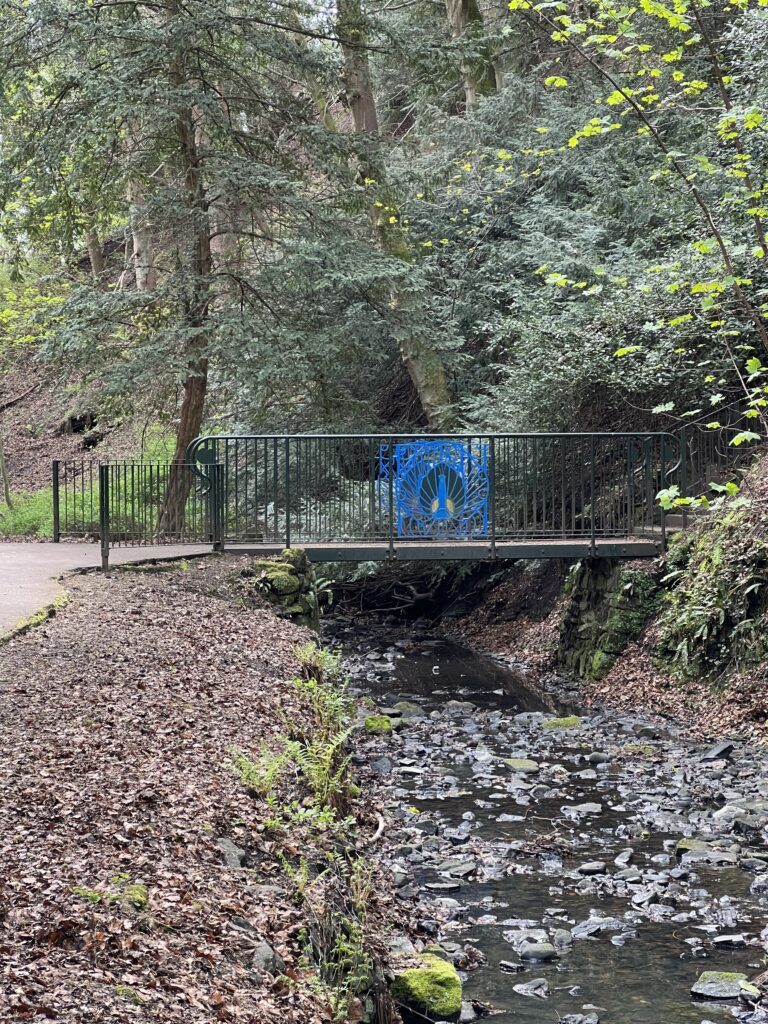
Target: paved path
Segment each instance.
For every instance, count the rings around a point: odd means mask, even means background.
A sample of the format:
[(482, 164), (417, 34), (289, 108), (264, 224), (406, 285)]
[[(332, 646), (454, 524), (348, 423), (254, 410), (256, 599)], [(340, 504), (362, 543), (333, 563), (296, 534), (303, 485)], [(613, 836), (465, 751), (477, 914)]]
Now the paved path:
[[(99, 544), (7, 543), (0, 543), (0, 638), (18, 624), (54, 601), (62, 590), (56, 577), (75, 569), (97, 567), (102, 563)], [(110, 566), (156, 559), (167, 560), (211, 552), (211, 545), (179, 545), (125, 548), (115, 548), (110, 551)]]

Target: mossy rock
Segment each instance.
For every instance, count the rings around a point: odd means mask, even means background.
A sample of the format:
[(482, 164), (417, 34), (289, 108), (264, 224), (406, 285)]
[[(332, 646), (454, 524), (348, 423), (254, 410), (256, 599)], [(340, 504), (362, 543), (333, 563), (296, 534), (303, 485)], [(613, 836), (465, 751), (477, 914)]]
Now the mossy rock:
[(528, 758), (509, 758), (504, 761), (513, 771), (528, 774), (536, 773), (539, 769), (538, 763)]
[(283, 550), (280, 557), (281, 562), (289, 564), (297, 571), (304, 574), (309, 568), (309, 560), (303, 548), (288, 548)]
[(375, 735), (391, 734), (393, 728), (392, 721), (389, 716), (383, 715), (370, 715), (365, 718), (365, 726), (366, 732)]
[(298, 577), (287, 572), (277, 572), (267, 576), (267, 581), (270, 589), (280, 596), (284, 596), (296, 593), (300, 590), (300, 581)]
[(677, 856), (681, 856), (686, 853), (705, 853), (711, 850), (710, 843), (694, 838), (681, 838), (677, 843), (675, 849)]
[(407, 1008), (431, 1021), (456, 1021), (461, 1011), (462, 993), (461, 981), (453, 965), (434, 953), (425, 953), (421, 955), (422, 966), (408, 969), (399, 974), (392, 983), (391, 990), (393, 997)]
[(580, 717), (574, 715), (558, 718), (549, 719), (543, 723), (543, 728), (549, 730), (565, 730), (581, 727), (582, 721)]
[(714, 999), (731, 999), (736, 998), (742, 993), (744, 985), (752, 987), (748, 981), (746, 974), (739, 972), (711, 971), (705, 971), (699, 977), (692, 987), (691, 991), (693, 995)]

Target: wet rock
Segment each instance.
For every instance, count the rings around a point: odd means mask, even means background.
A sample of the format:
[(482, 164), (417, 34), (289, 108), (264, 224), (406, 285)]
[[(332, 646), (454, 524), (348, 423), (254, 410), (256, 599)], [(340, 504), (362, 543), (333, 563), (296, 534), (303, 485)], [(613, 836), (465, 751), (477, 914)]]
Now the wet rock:
[(589, 755), (588, 760), (591, 765), (600, 765), (608, 763), (612, 760), (612, 755), (608, 753), (600, 751), (594, 751)]
[(626, 927), (625, 923), (618, 918), (593, 916), (582, 922), (576, 924), (571, 930), (571, 934), (574, 939), (582, 939), (589, 938), (599, 933), (606, 931), (623, 931)]
[(396, 702), (393, 707), (403, 718), (425, 717), (425, 710), (417, 704), (404, 700)]
[(427, 883), (425, 887), (431, 891), (441, 893), (457, 892), (460, 888), (460, 883), (456, 882), (451, 882), (443, 881), (441, 882), (435, 882)]
[(558, 951), (567, 949), (571, 947), (573, 943), (573, 937), (570, 931), (565, 929), (556, 929), (553, 935), (552, 940), (555, 947)]
[(387, 775), (391, 773), (393, 768), (393, 763), (389, 757), (381, 757), (370, 764), (370, 768), (373, 773), (379, 776)]
[(557, 956), (557, 952), (554, 946), (548, 942), (535, 942), (524, 940), (520, 945), (519, 950), (519, 954), (522, 960), (528, 962), (548, 962), (554, 960)]
[(621, 851), (614, 859), (614, 864), (620, 867), (625, 867), (629, 865), (633, 858), (634, 852), (632, 848), (628, 848)]
[(561, 808), (561, 812), (567, 817), (574, 818), (578, 818), (589, 815), (598, 815), (602, 813), (603, 809), (602, 804), (593, 802), (587, 802), (582, 804), (572, 805), (565, 805)]
[(587, 876), (592, 876), (606, 873), (607, 869), (605, 862), (599, 861), (592, 861), (580, 865), (577, 869), (578, 873)]
[(473, 1004), (468, 1001), (463, 1001), (458, 1019), (460, 1024), (469, 1024), (480, 1019), (480, 1014), (475, 1009)]
[(730, 972), (704, 971), (691, 988), (692, 995), (713, 999), (733, 999), (739, 997), (743, 982), (747, 982), (747, 977), (744, 973)]
[(738, 934), (732, 934), (715, 936), (712, 940), (713, 945), (718, 948), (743, 948), (747, 946), (746, 936), (740, 933)]
[(700, 760), (704, 762), (709, 762), (729, 758), (734, 749), (734, 743), (726, 741), (715, 745), (701, 755)]
[(545, 978), (537, 978), (525, 983), (521, 983), (513, 986), (513, 991), (526, 997), (547, 998), (549, 994), (549, 987)]
[(254, 950), (251, 962), (251, 966), (253, 970), (261, 973), (265, 972), (275, 976), (282, 974), (285, 969), (285, 962), (266, 941), (261, 941), (256, 946)]
[(579, 1014), (572, 1014), (559, 1018), (559, 1024), (600, 1024), (598, 1015), (595, 1013), (591, 1013), (587, 1015)]
[(582, 719), (577, 716), (573, 715), (559, 718), (556, 717), (548, 719), (543, 722), (543, 728), (547, 730), (555, 731), (575, 729), (581, 727)]
[(524, 964), (518, 962), (514, 962), (506, 960), (501, 960), (498, 965), (501, 971), (505, 973), (518, 973), (525, 969)]
[(753, 895), (762, 896), (768, 894), (768, 873), (767, 873), (757, 875), (751, 884), (750, 891)]
[(462, 1006), (462, 985), (458, 974), (452, 964), (435, 953), (423, 953), (420, 967), (409, 968), (397, 974), (391, 986), (393, 997), (416, 1014), (420, 1014), (430, 1020), (456, 1020), (461, 1012)]
[(365, 718), (365, 729), (367, 733), (374, 735), (381, 735), (390, 734), (393, 728), (392, 719), (385, 715), (370, 715)]
[(537, 762), (527, 758), (509, 758), (504, 761), (513, 771), (525, 774), (530, 774), (538, 772), (539, 766)]

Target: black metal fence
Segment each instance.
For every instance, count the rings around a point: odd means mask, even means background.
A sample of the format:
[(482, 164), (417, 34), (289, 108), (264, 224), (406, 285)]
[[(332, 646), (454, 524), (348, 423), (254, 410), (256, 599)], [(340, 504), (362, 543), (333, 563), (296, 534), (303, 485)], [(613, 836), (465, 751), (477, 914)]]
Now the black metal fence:
[(676, 484), (682, 495), (699, 492), (710, 481), (726, 478), (740, 455), (719, 432), (691, 429), (678, 433), (380, 435), (207, 436), (192, 442), (185, 463), (58, 461), (53, 464), (54, 540), (67, 536), (100, 539), (106, 558), (110, 547), (181, 543), (318, 545), (483, 542), (490, 545), (521, 540), (624, 538), (654, 534), (664, 543), (665, 513), (657, 501), (658, 491)]
[(568, 538), (630, 536), (640, 531), (663, 530), (664, 514), (654, 499), (658, 491), (680, 477), (681, 449), (674, 434), (632, 434), (385, 435), (213, 436), (197, 439), (189, 448), (187, 461), (221, 464), (224, 482), (224, 536), (227, 541), (262, 543), (330, 543), (467, 539)]
[(184, 463), (136, 462), (99, 462), (84, 460), (53, 463), (54, 540), (59, 541), (63, 536), (100, 540), (103, 564), (107, 565), (109, 549), (114, 547), (204, 543), (220, 546), (223, 534), (222, 512), (224, 507), (222, 467), (215, 465), (202, 466)]

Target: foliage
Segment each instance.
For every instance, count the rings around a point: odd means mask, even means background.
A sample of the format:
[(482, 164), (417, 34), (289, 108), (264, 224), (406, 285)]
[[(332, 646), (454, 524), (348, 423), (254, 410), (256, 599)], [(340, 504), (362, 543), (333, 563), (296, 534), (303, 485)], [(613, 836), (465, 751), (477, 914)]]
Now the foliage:
[(50, 538), (53, 534), (53, 503), (52, 488), (48, 487), (32, 493), (12, 493), (13, 508), (0, 507), (0, 536), (33, 536)]
[(765, 582), (768, 577), (768, 547), (760, 521), (762, 511), (754, 501), (742, 497), (725, 503), (698, 526), (694, 539), (686, 545), (684, 555), (666, 576), (665, 581), (670, 587), (668, 605), (661, 619), (661, 631), (657, 654), (683, 677), (718, 679), (731, 672), (756, 666), (768, 656), (765, 640), (768, 623), (768, 596), (765, 591)]

